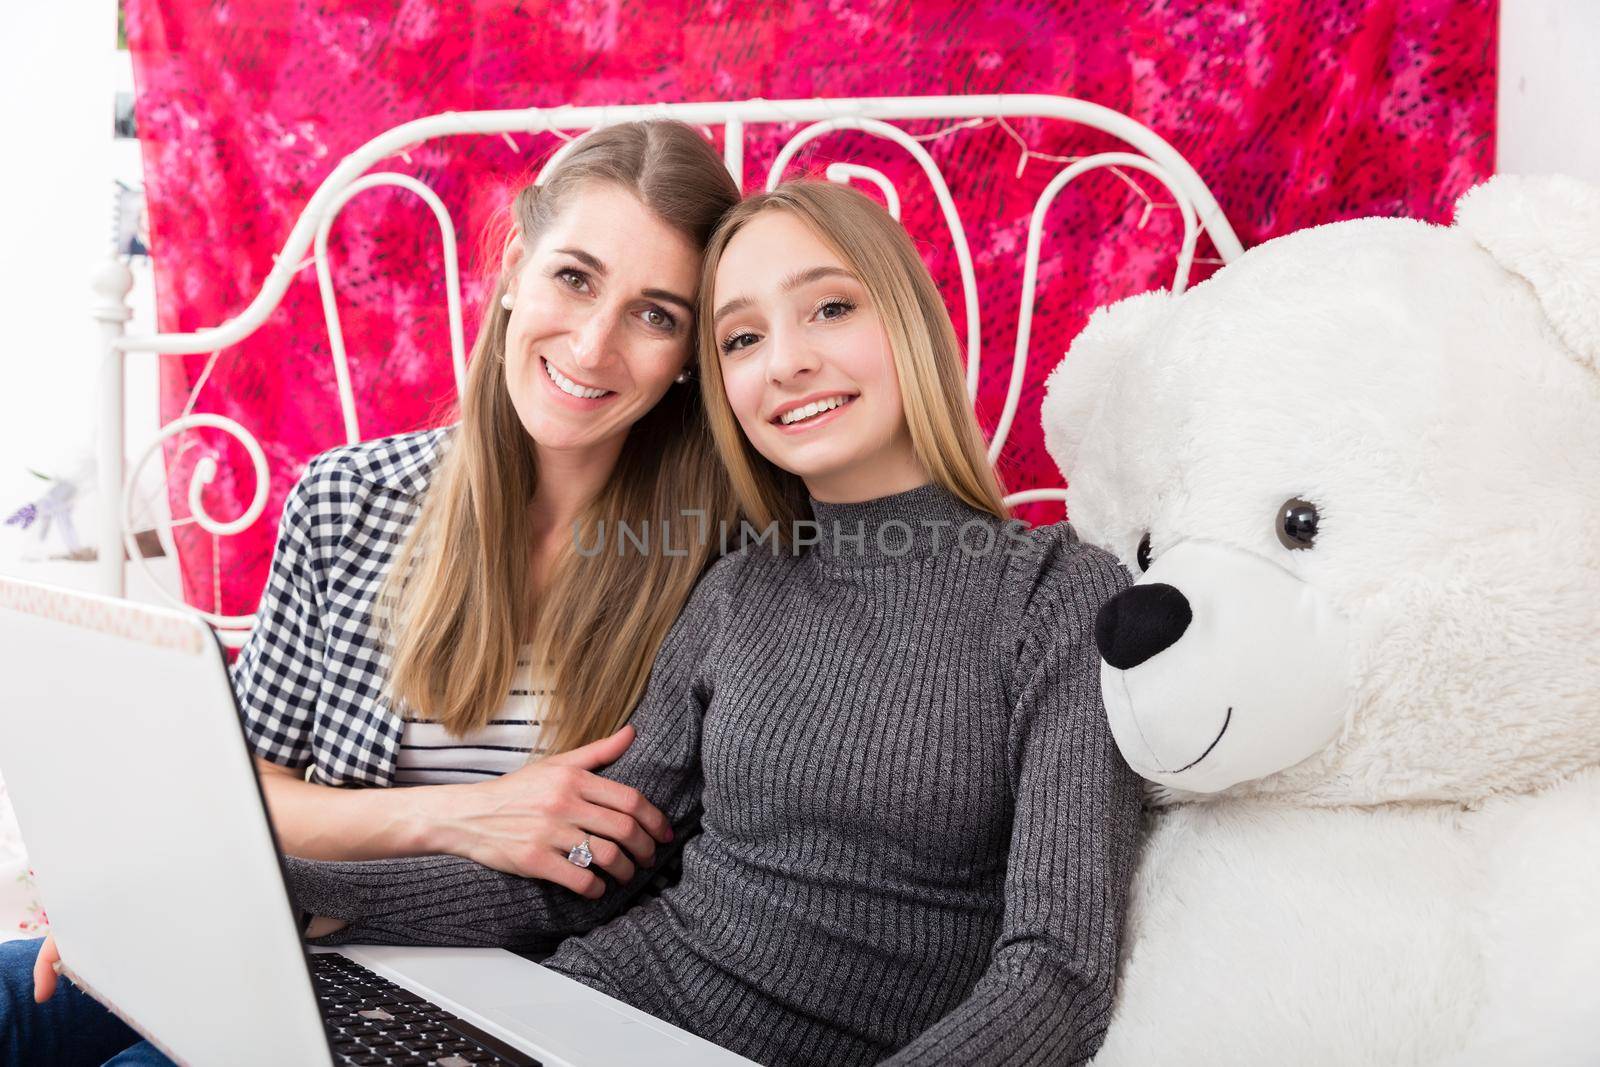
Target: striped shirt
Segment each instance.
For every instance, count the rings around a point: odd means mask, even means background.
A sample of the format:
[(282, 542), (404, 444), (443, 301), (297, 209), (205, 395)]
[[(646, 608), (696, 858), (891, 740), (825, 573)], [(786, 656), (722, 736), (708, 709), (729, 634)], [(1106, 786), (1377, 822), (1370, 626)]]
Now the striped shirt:
[(523, 646), (509, 694), (504, 704), (483, 727), (464, 736), (451, 735), (437, 719), (406, 718), (393, 782), (398, 785), (427, 785), (479, 781), (514, 771), (543, 753), (539, 746), (539, 729), (548, 701), (548, 694), (533, 672), (529, 646)]

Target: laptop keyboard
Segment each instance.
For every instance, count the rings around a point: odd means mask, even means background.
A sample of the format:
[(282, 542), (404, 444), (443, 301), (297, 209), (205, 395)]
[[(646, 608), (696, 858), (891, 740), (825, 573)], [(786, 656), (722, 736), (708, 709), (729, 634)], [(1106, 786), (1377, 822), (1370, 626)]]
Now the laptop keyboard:
[(541, 1062), (338, 953), (313, 953), (310, 957), (313, 982), (322, 1009), (336, 1063), (343, 1065), (407, 1065), (411, 1067), (473, 1067), (484, 1064), (540, 1067)]

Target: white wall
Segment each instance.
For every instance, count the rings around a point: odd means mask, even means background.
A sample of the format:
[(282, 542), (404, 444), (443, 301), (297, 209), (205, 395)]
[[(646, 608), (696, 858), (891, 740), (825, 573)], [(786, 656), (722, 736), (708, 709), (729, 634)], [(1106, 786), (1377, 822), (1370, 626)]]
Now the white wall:
[(1497, 170), (1515, 173), (1566, 173), (1600, 183), (1600, 3), (1595, 0), (1502, 0), (1498, 105)]
[(81, 4), (9, 4), (0, 29), (0, 145), (4, 145), (0, 176), (0, 324), (5, 337), (0, 394), (0, 507), (16, 498), (18, 462), (56, 465), (73, 460), (80, 442), (88, 440), (90, 403), (75, 401), (93, 386), (94, 332), (86, 315), (89, 272), (108, 252), (110, 233), (110, 56), (115, 42), (115, 5), (109, 0), (85, 0)]
[[(138, 179), (137, 147), (112, 137), (114, 91), (132, 84), (127, 54), (115, 51), (116, 0), (75, 0), (61, 4), (10, 4), (0, 16), (0, 337), (0, 519), (38, 494), (44, 484), (27, 475), (29, 467), (56, 475), (71, 474), (94, 459), (98, 329), (89, 317), (91, 277), (110, 255), (113, 218), (113, 177)], [(138, 355), (128, 360), (126, 428), (129, 442), (147, 441), (158, 427), (155, 356)], [(24, 565), (19, 557), (36, 553), (30, 533), (0, 527), (0, 570), (73, 585), (93, 583), (93, 564)], [(154, 328), (152, 287), (147, 266), (139, 271), (132, 301), (139, 315), (131, 330)], [(93, 541), (95, 500), (90, 499), (78, 519), (79, 538)], [(133, 581), (129, 592), (149, 594), (149, 584)], [(171, 567), (163, 567), (162, 585), (172, 588)]]

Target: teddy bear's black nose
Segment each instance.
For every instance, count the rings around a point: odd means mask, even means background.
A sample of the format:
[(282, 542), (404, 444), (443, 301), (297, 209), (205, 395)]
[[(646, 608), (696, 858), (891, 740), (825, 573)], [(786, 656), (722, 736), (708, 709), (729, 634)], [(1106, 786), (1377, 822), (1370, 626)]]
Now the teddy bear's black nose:
[(1114, 668), (1125, 670), (1139, 665), (1179, 640), (1192, 620), (1192, 611), (1185, 596), (1173, 586), (1161, 583), (1131, 586), (1107, 601), (1098, 613), (1095, 629), (1096, 644), (1104, 661)]

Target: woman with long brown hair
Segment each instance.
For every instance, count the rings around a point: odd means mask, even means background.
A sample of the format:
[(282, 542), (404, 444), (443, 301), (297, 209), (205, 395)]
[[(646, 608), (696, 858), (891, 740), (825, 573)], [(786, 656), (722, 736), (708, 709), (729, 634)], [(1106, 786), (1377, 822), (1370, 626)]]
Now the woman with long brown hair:
[[(286, 507), (283, 537), (257, 632), (242, 652), (234, 676), (277, 832), (290, 855), (349, 859), (445, 852), (594, 894), (600, 879), (565, 859), (585, 839), (597, 865), (624, 879), (668, 828), (643, 799), (589, 773), (620, 755), (631, 735), (624, 727), (644, 688), (654, 654), (715, 547), (692, 532), (731, 513), (732, 503), (693, 379), (693, 305), (701, 250), (715, 222), (737, 199), (737, 188), (701, 134), (679, 123), (647, 121), (590, 133), (539, 186), (524, 187), (513, 204), (514, 228), (471, 362), (459, 425), (335, 450), (315, 460)], [(667, 537), (684, 552), (577, 551), (580, 531), (626, 524)], [(399, 792), (331, 788), (393, 783), (429, 785)]]
[(561, 946), (545, 965), (764, 1064), (1080, 1064), (1101, 1044), (1109, 1013), (1139, 816), (1139, 787), (1108, 734), (1092, 627), (1099, 606), (1129, 581), (1112, 556), (1079, 542), (1065, 523), (1028, 530), (1010, 522), (963, 389), (958, 342), (933, 282), (906, 233), (872, 200), (836, 185), (800, 182), (745, 201), (722, 221), (706, 252), (699, 331), (707, 411), (756, 541), (713, 564), (661, 648), (635, 723), (638, 739), (603, 775), (643, 791), (676, 827), (703, 826), (682, 848), (682, 881), (626, 912), (647, 876), (592, 901), (449, 856), (362, 862), (288, 861), (289, 883), (320, 942)]
[[(726, 517), (732, 506), (693, 380), (693, 307), (702, 245), (738, 192), (717, 154), (699, 133), (682, 124), (650, 121), (590, 133), (540, 184), (519, 191), (498, 280), (474, 349), (458, 425), (339, 449), (316, 459), (289, 500), (278, 556), (257, 629), (233, 672), (276, 829), (289, 854), (332, 859), (447, 852), (593, 894), (601, 882), (565, 857), (587, 837), (597, 865), (622, 878), (668, 829), (641, 798), (589, 773), (620, 755), (630, 737), (622, 728), (643, 691), (654, 653), (710, 558), (711, 545), (690, 540), (685, 510)], [(575, 551), (575, 530), (624, 522), (674, 528), (685, 554)], [(393, 783), (427, 785), (398, 792), (333, 788)]]
[[(694, 311), (703, 248), (717, 220), (738, 201), (738, 188), (706, 138), (682, 123), (655, 121), (612, 126), (587, 134), (538, 184), (518, 192), (496, 284), (474, 347), (457, 424), (334, 449), (315, 458), (289, 494), (256, 627), (234, 666), (233, 681), (278, 840), (290, 856), (353, 859), (449, 853), (590, 898), (605, 891), (598, 870), (627, 883), (675, 831), (637, 789), (593, 773), (625, 753), (634, 735), (625, 724), (642, 696), (655, 654), (716, 549), (699, 531), (731, 518), (734, 504), (705, 419), (696, 377)], [(21, 1009), (31, 969), (46, 1000), (54, 986), (54, 946), (18, 942), (0, 954), (0, 1049), (26, 1049), (28, 1060), (100, 1063), (138, 1037), (75, 988), (38, 1009)], [(580, 533), (624, 527), (668, 541), (672, 551), (581, 551)]]

